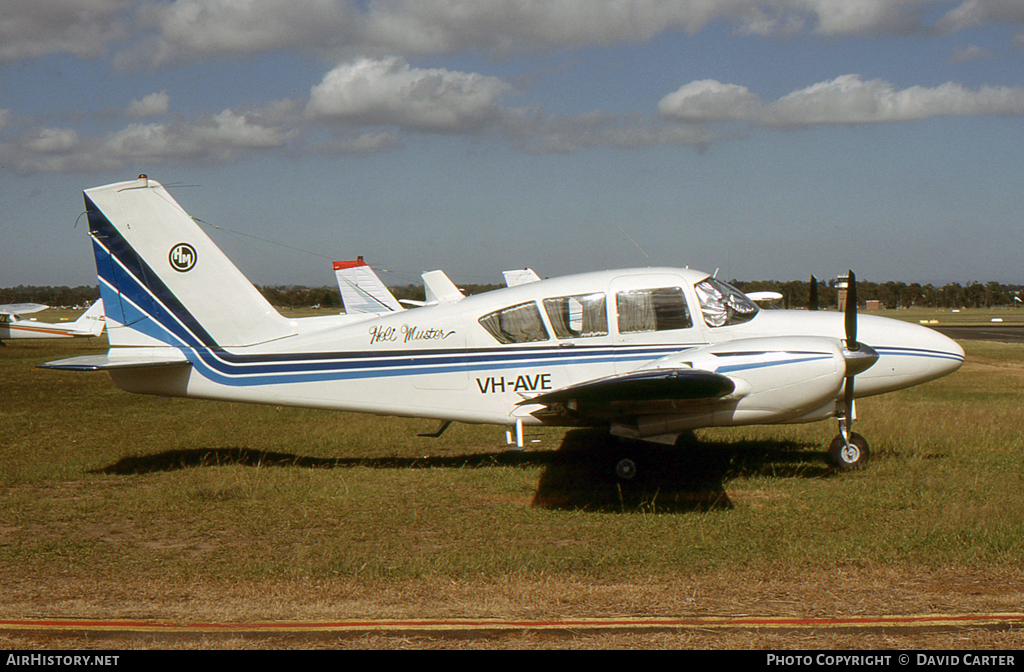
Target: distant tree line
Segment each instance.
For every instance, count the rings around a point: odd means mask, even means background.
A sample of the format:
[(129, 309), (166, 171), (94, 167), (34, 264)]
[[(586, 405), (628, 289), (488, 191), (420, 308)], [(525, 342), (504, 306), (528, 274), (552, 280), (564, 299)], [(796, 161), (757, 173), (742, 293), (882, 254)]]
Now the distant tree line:
[(90, 304), (100, 297), (97, 286), (79, 286), (72, 288), (65, 286), (51, 287), (45, 286), (26, 286), (20, 285), (12, 288), (0, 288), (0, 304), (29, 303), (39, 303), (54, 307), (70, 307)]
[[(1014, 297), (1024, 298), (1024, 286), (988, 282), (952, 283), (937, 287), (930, 284), (891, 282), (878, 283), (858, 280), (858, 302), (878, 300), (881, 306), (890, 309), (914, 307), (953, 308), (970, 307), (974, 308), (1021, 305)], [(96, 286), (56, 287), (20, 286), (0, 289), (0, 304), (23, 303), (41, 303), (53, 307), (86, 305), (100, 297)], [(256, 288), (275, 306), (297, 308), (315, 306), (341, 310), (341, 298), (337, 287), (327, 286), (316, 288), (301, 286), (260, 286)], [(783, 306), (791, 308), (807, 307), (810, 291), (810, 281), (745, 281), (731, 280), (732, 284), (746, 292), (761, 291), (774, 291), (783, 295)], [(832, 279), (818, 282), (818, 301), (822, 308), (837, 306), (837, 281)], [(423, 285), (408, 284), (389, 288), (397, 299), (425, 300)], [(467, 284), (460, 287), (467, 296), (501, 288), (502, 284)]]
[[(889, 309), (916, 307), (947, 308), (975, 308), (1020, 305), (1014, 297), (1024, 298), (1022, 285), (1005, 285), (992, 281), (987, 283), (971, 282), (965, 285), (951, 283), (938, 287), (928, 284), (895, 282), (891, 281), (880, 283), (857, 280), (857, 301), (861, 304), (870, 300), (877, 300), (882, 307)], [(810, 281), (740, 281), (732, 280), (733, 284), (745, 292), (762, 291), (774, 291), (783, 295), (784, 307), (797, 308), (807, 307), (810, 294)], [(818, 302), (821, 307), (836, 307), (838, 298), (837, 279), (818, 281)]]

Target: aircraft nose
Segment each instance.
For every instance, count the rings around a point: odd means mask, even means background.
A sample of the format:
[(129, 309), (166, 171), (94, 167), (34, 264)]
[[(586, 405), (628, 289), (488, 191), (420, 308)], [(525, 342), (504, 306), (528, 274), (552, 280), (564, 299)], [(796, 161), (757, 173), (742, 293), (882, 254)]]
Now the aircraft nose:
[(913, 324), (905, 324), (900, 340), (908, 352), (913, 354), (923, 363), (927, 363), (926, 374), (928, 379), (938, 378), (958, 370), (964, 361), (965, 353), (962, 347), (954, 340), (929, 327)]
[(952, 373), (962, 366), (965, 356), (965, 351), (956, 341), (930, 328), (921, 327), (932, 333), (928, 338), (932, 349), (938, 354), (932, 360), (932, 367), (937, 377)]
[(858, 381), (872, 378), (879, 391), (888, 391), (933, 380), (949, 374), (959, 369), (964, 360), (964, 350), (958, 343), (929, 327), (883, 318), (876, 320), (864, 320), (862, 324), (863, 340), (874, 348), (880, 355), (879, 362), (858, 377)]

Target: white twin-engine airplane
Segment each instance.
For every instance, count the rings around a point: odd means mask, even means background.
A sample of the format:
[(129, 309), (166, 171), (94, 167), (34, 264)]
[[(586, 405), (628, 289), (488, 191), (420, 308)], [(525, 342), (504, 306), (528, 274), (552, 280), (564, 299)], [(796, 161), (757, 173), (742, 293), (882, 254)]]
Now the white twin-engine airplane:
[(21, 318), (22, 315), (33, 313), (48, 309), (47, 305), (30, 303), (0, 305), (0, 342), (7, 339), (93, 337), (101, 335), (104, 327), (103, 301), (99, 299), (91, 305), (89, 309), (72, 323), (53, 323)]
[[(287, 319), (279, 314), (203, 232), (161, 185), (141, 175), (140, 179), (86, 190), (85, 199), (111, 347), (106, 355), (79, 357), (44, 364), (47, 369), (108, 370), (115, 384), (130, 392), (321, 408), (510, 426), (539, 425), (606, 427), (615, 436), (672, 444), (683, 432), (702, 427), (809, 422), (838, 417), (840, 432), (828, 450), (831, 460), (842, 469), (865, 463), (868, 445), (850, 429), (854, 418), (854, 379), (858, 396), (876, 395), (930, 381), (959, 369), (965, 356), (960, 345), (927, 327), (873, 316), (857, 316), (853, 275), (846, 314), (808, 311), (761, 310), (740, 291), (700, 271), (676, 268), (648, 268), (596, 272), (520, 283), (494, 291), (411, 309)], [(630, 478), (636, 466), (626, 458), (617, 465), (620, 476)]]

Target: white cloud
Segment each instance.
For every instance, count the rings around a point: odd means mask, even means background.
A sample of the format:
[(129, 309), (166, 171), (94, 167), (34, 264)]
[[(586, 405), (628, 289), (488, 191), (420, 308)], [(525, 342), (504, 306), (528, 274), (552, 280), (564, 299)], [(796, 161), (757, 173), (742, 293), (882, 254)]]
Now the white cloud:
[(3, 0), (0, 4), (0, 64), (31, 58), (37, 58), (56, 53), (69, 53), (85, 59), (97, 59), (106, 55), (110, 47), (126, 39), (130, 33), (126, 12), (139, 1), (137, 0), (20, 0)]
[(495, 99), (512, 88), (502, 80), (473, 73), (454, 72), (443, 69), (418, 69), (395, 57), (381, 60), (363, 59), (340, 65), (326, 74), (321, 83), (312, 88), (306, 114), (313, 119), (333, 120), (372, 125), (394, 125), (418, 131), (467, 132), (477, 131), (501, 112)]
[(643, 42), (665, 34), (698, 32), (718, 21), (745, 35), (786, 36), (805, 31), (828, 36), (955, 32), (990, 23), (1024, 24), (1024, 4), (1017, 0), (965, 0), (945, 14), (934, 27), (926, 23), (927, 9), (948, 4), (937, 0), (691, 0), (683, 3), (660, 0), (349, 0), (6, 0), (0, 3), (0, 63), (64, 52), (91, 59), (102, 58), (115, 49), (115, 67), (130, 70), (237, 55), (251, 55), (279, 51), (312, 52), (334, 62), (359, 56), (401, 54), (407, 57), (468, 51), (503, 55), (569, 48)]
[(169, 112), (169, 96), (165, 90), (161, 92), (150, 94), (140, 99), (133, 99), (128, 106), (126, 113), (128, 117), (136, 119), (164, 115)]
[(954, 33), (967, 29), (991, 23), (1024, 23), (1024, 4), (1017, 0), (964, 0), (960, 5), (946, 13), (937, 23), (936, 28), (941, 33)]
[[(414, 56), (472, 51), (500, 56), (570, 48), (644, 42), (663, 34), (699, 32), (713, 22), (724, 22), (743, 35), (786, 36), (805, 31), (828, 36), (927, 33), (934, 29), (925, 24), (925, 10), (937, 4), (937, 0), (692, 0), (684, 3), (661, 0), (378, 0), (368, 3), (355, 0), (175, 0), (168, 2), (138, 1), (131, 39), (124, 41), (115, 62), (118, 67), (156, 66), (233, 55), (248, 55), (283, 50), (312, 52), (334, 61), (368, 55), (379, 57), (394, 54)], [(989, 22), (1024, 23), (1020, 0), (967, 1), (945, 15), (939, 29), (950, 32)], [(89, 0), (112, 3), (116, 0)]]
[(934, 88), (916, 86), (901, 90), (880, 79), (864, 81), (857, 75), (846, 75), (827, 82), (823, 82), (792, 93), (771, 104), (763, 121), (766, 125), (781, 126), (798, 126), (840, 124), (860, 124), (917, 120), (939, 116), (990, 115), (1024, 115), (1024, 87), (982, 87), (976, 91), (971, 91), (958, 84), (950, 82)]
[(994, 115), (1024, 115), (1024, 87), (983, 87), (974, 92), (951, 82), (932, 88), (916, 86), (901, 90), (880, 79), (865, 81), (858, 75), (849, 74), (793, 92), (770, 104), (765, 104), (745, 87), (708, 80), (688, 84), (661, 100), (659, 110), (663, 116), (691, 121), (714, 122), (747, 121), (753, 124), (771, 127), (792, 127), (910, 121), (939, 116)]
[(246, 117), (228, 109), (207, 119), (187, 123), (167, 124), (162, 123), (134, 124), (103, 138), (98, 150), (100, 155), (122, 160), (140, 160), (161, 161), (170, 159), (220, 162), (232, 159), (239, 150), (276, 148), (284, 145), (290, 134), (277, 129), (269, 128), (249, 122)]
[(658, 104), (658, 110), (661, 115), (692, 122), (745, 121), (756, 120), (762, 112), (763, 105), (757, 95), (749, 91), (746, 87), (730, 84), (723, 84), (715, 80), (699, 80), (685, 85), (675, 92), (664, 97)]
[(93, 137), (83, 137), (72, 128), (44, 128), (24, 134), (20, 141), (0, 145), (0, 160), (22, 173), (45, 172), (80, 172), (121, 169), (132, 162), (161, 163), (174, 161), (198, 163), (215, 163), (233, 160), (245, 152), (281, 148), (296, 136), (297, 130), (263, 125), (250, 119), (249, 115), (226, 109), (219, 114), (176, 123), (133, 123), (123, 128)]
[(235, 55), (252, 55), (277, 51), (309, 51), (335, 61), (362, 55), (423, 55), (472, 51), (501, 55), (568, 48), (643, 42), (668, 33), (697, 33), (713, 22), (724, 22), (744, 35), (785, 36), (804, 31), (830, 36), (943, 32), (951, 33), (991, 23), (1024, 24), (1024, 4), (1018, 0), (964, 0), (932, 26), (926, 24), (926, 9), (947, 4), (936, 0), (692, 0), (684, 3), (661, 0), (378, 0), (368, 3), (361, 0), (4, 0), (0, 5), (0, 63), (64, 52), (88, 59), (104, 58), (112, 48), (116, 50), (115, 65), (125, 70)]
[(75, 130), (68, 128), (43, 128), (37, 134), (24, 142), (24, 146), (33, 152), (43, 154), (62, 154), (72, 151), (80, 146), (80, 139), (78, 134)]
[(350, 0), (175, 0), (171, 2), (142, 2), (136, 16), (139, 34), (150, 33), (150, 37), (119, 53), (114, 64), (121, 69), (135, 69), (138, 65), (161, 66), (170, 63), (233, 55), (249, 55), (281, 50), (321, 51), (358, 41), (353, 32), (359, 22), (360, 13)]
[(885, 34), (912, 32), (920, 27), (923, 14), (923, 3), (919, 0), (902, 0), (898, 2), (890, 0), (813, 0), (806, 3), (807, 9), (818, 18), (815, 32), (826, 35), (852, 35)]

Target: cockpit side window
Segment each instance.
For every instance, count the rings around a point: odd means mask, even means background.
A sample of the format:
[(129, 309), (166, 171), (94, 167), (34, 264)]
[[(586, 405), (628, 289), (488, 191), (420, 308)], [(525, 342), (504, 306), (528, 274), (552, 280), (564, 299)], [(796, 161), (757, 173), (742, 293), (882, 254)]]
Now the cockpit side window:
[(711, 327), (729, 326), (746, 322), (752, 319), (759, 310), (756, 304), (752, 301), (742, 292), (729, 284), (713, 278), (708, 278), (694, 286), (700, 303), (702, 314), (707, 325)]
[(693, 326), (682, 289), (678, 287), (621, 291), (617, 293), (616, 298), (618, 317), (618, 329), (620, 333), (635, 333), (689, 328)]
[(479, 323), (498, 341), (505, 344), (531, 342), (548, 340), (549, 336), (536, 303), (530, 302), (520, 304), (487, 314), (479, 319)]
[(598, 293), (543, 299), (544, 307), (557, 339), (585, 338), (608, 335), (608, 328), (605, 293)]

